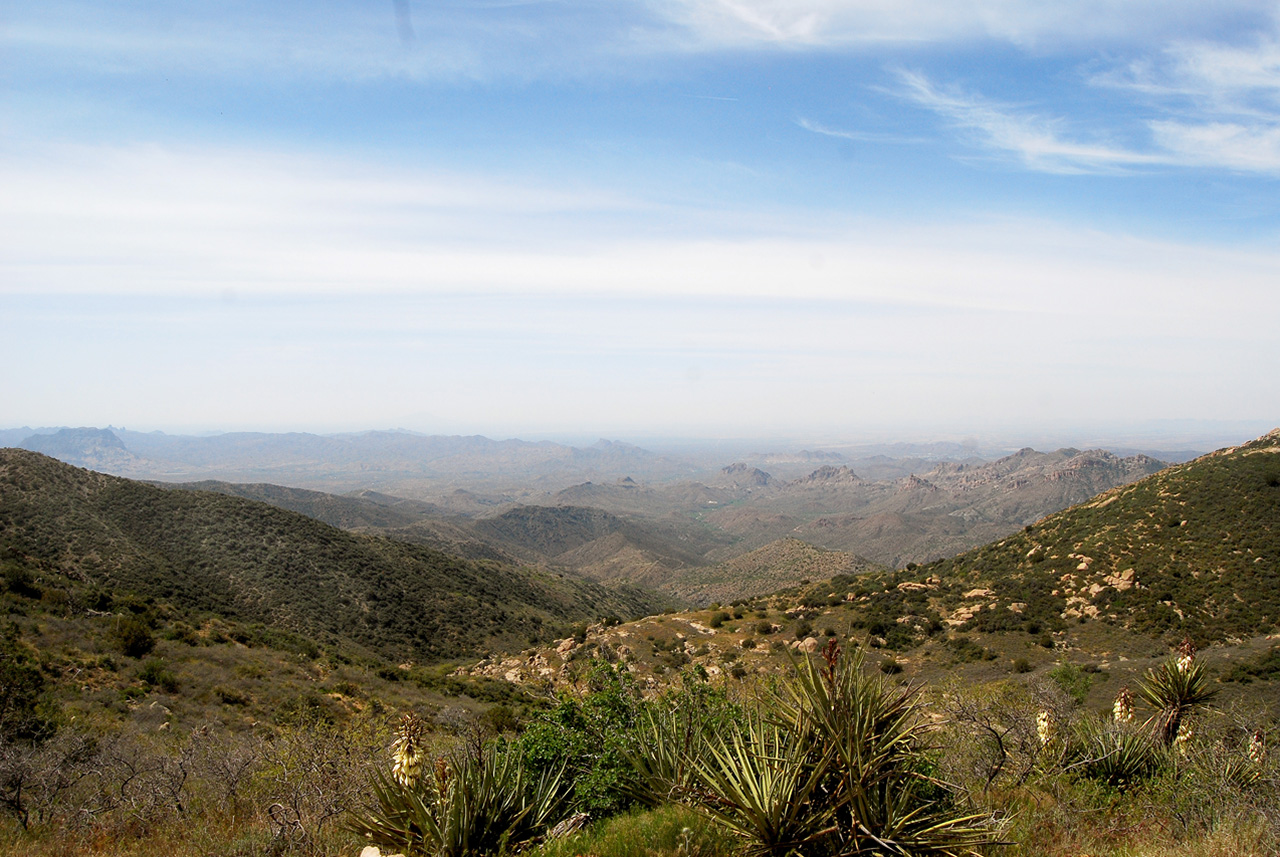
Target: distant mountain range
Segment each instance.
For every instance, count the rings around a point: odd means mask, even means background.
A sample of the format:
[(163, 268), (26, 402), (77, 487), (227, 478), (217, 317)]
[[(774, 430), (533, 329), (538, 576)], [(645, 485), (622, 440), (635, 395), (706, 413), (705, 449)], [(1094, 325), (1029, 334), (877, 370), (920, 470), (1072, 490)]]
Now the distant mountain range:
[(426, 486), (433, 490), (462, 486), (475, 490), (503, 491), (512, 490), (533, 491), (546, 486), (558, 487), (607, 474), (663, 480), (686, 474), (695, 469), (685, 460), (659, 455), (629, 444), (604, 439), (584, 449), (546, 441), (494, 440), (480, 436), (429, 436), (399, 431), (378, 431), (324, 436), (304, 433), (231, 433), (199, 437), (92, 428), (64, 428), (48, 434), (11, 429), (0, 433), (12, 445), (43, 453), (75, 465), (135, 478), (185, 482), (206, 478), (235, 482), (268, 482), (340, 492), (367, 489), (418, 497)]
[[(100, 429), (66, 429), (24, 437), (23, 446), (80, 466), (267, 502), (349, 530), (386, 535), (461, 556), (571, 570), (600, 581), (658, 588), (681, 597), (712, 598), (702, 580), (715, 578), (718, 592), (735, 585), (752, 588), (749, 574), (733, 575), (735, 558), (782, 540), (797, 540), (848, 556), (844, 562), (858, 568), (935, 560), (1007, 534), (1046, 515), (1161, 469), (1165, 463), (1141, 454), (1122, 458), (1102, 450), (1021, 451), (990, 461), (972, 457), (972, 449), (955, 445), (901, 448), (915, 457), (848, 460), (830, 451), (759, 454), (722, 466), (656, 454), (628, 444), (604, 440), (588, 448), (477, 437), (431, 437), (402, 432), (370, 432), (352, 435), (230, 434), (201, 438)], [(919, 455), (967, 454), (960, 460), (929, 460)], [(761, 467), (767, 464), (794, 475), (785, 478)], [(779, 585), (800, 581), (769, 578)]]
[(705, 557), (718, 563), (782, 538), (798, 538), (819, 547), (850, 552), (877, 563), (894, 566), (940, 558), (1010, 532), (1045, 515), (1087, 499), (1104, 490), (1156, 472), (1166, 464), (1142, 454), (1122, 459), (1105, 451), (1064, 449), (1047, 454), (1028, 449), (991, 462), (938, 462), (926, 471), (893, 479), (868, 480), (846, 465), (824, 465), (790, 482), (739, 462), (702, 481), (650, 486), (632, 482), (588, 483), (561, 490), (541, 502), (601, 508), (619, 514), (684, 517), (732, 539), (728, 546), (710, 549)]

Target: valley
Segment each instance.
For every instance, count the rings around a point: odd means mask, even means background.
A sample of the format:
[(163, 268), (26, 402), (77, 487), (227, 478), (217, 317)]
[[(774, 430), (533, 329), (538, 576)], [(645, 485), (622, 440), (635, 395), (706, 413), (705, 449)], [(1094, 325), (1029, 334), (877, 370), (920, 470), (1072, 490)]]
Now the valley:
[[(363, 487), (339, 494), (294, 485), (209, 479), (179, 482), (105, 475), (27, 449), (0, 449), (0, 605), (6, 613), (0, 736), (0, 804), (61, 837), (108, 829), (67, 819), (59, 806), (94, 807), (116, 836), (131, 813), (143, 813), (157, 831), (180, 819), (187, 803), (257, 844), (302, 853), (353, 853), (339, 820), (358, 810), (400, 714), (414, 711), (441, 755), (542, 734), (573, 706), (625, 703), (636, 711), (695, 694), (722, 694), (725, 706), (750, 706), (825, 653), (846, 650), (869, 676), (922, 693), (923, 709), (954, 745), (939, 762), (978, 806), (1009, 807), (970, 780), (979, 764), (994, 783), (1016, 768), (1079, 810), (1089, 782), (1053, 765), (1025, 734), (1000, 765), (987, 760), (982, 733), (1013, 741), (1049, 710), (1068, 729), (1088, 729), (1125, 689), (1144, 686), (1185, 639), (1212, 684), (1214, 705), (1196, 716), (1205, 736), (1204, 777), (1245, 729), (1274, 734), (1280, 670), (1280, 430), (1179, 464), (1094, 450), (1021, 451), (987, 460), (879, 462), (863, 476), (852, 462), (807, 452), (784, 479), (745, 461), (653, 482), (591, 469), (592, 479), (535, 495), (485, 494), (477, 484), (409, 497)], [(578, 758), (577, 801), (607, 828), (632, 799), (595, 781), (599, 757)], [(245, 815), (235, 823), (207, 800), (226, 778), (221, 753), (243, 759)], [(288, 746), (309, 746), (349, 772), (316, 784), (302, 768), (274, 780)], [(150, 808), (98, 792), (85, 772), (115, 783), (131, 766), (142, 772)], [(112, 455), (123, 470), (141, 466), (99, 432), (62, 437), (79, 444), (80, 459)], [(1178, 773), (1155, 760), (1150, 788)], [(288, 825), (265, 811), (292, 799)], [(1023, 805), (1040, 824), (1063, 824)], [(1261, 819), (1280, 809), (1261, 800)], [(714, 832), (682, 816), (702, 837)]]

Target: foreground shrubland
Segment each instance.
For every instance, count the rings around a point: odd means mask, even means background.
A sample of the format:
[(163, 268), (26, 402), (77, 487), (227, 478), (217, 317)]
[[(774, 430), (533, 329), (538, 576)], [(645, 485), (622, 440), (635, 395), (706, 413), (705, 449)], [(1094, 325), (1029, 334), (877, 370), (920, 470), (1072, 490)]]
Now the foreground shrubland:
[(800, 661), (791, 675), (770, 683), (710, 685), (694, 677), (658, 696), (644, 697), (623, 670), (598, 663), (577, 695), (564, 695), (521, 725), (495, 720), (360, 716), (340, 724), (306, 716), (263, 730), (127, 731), (107, 736), (82, 733), (74, 723), (41, 727), (35, 706), (25, 736), (11, 726), (0, 752), (0, 805), (6, 813), (1, 842), (9, 854), (354, 855), (370, 843), (389, 853), (460, 856), (524, 851), (552, 857), (670, 855), (1106, 855), (1274, 854), (1280, 852), (1280, 784), (1268, 711), (1214, 708), (1213, 686), (1188, 649), (1152, 671), (1108, 712), (1089, 711), (1070, 696), (1070, 682), (1028, 677), (983, 687), (917, 688), (901, 684), (831, 644), (819, 658)]

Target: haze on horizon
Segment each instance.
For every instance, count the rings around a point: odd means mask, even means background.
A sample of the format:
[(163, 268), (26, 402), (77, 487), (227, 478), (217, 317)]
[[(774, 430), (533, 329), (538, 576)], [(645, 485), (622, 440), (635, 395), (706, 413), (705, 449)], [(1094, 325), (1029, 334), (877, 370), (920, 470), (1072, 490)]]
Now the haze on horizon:
[(497, 436), (831, 436), (1161, 432), (1208, 424), (1242, 439), (1280, 424), (1280, 291), (1280, 13), (1273, 2), (1031, 2), (626, 0), (616, 3), (229, 3), (210, 11), (151, 2), (54, 3), (0, 5), (4, 80), (0, 111), (1, 425), (123, 425), (144, 430), (358, 430), (376, 426)]

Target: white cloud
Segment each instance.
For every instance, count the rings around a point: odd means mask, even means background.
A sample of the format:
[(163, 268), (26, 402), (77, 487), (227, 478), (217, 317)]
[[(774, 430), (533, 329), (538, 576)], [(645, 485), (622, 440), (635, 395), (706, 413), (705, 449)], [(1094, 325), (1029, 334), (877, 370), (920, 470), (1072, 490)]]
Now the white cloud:
[(403, 40), (394, 5), (329, 3), (225, 4), (207, 8), (154, 3), (104, 4), (50, 1), (10, 14), (0, 39), (24, 63), (113, 75), (153, 71), (210, 78), (266, 74), (282, 79), (345, 79), (396, 78), (457, 81), (632, 73), (636, 55), (752, 49), (856, 49), (996, 40), (1034, 48), (1124, 43), (1149, 44), (1190, 37), (1211, 28), (1269, 19), (1274, 9), (1262, 0), (1237, 0), (1208, 8), (1198, 0), (1063, 0), (1051, 4), (1036, 0), (633, 0), (604, 4), (591, 0), (521, 3), (410, 3), (412, 40)]
[(766, 44), (790, 46), (849, 46), (894, 43), (933, 43), (983, 39), (1005, 40), (1020, 45), (1056, 44), (1107, 41), (1145, 42), (1181, 32), (1198, 32), (1219, 18), (1269, 16), (1271, 5), (1255, 0), (1215, 5), (1211, 10), (1195, 0), (1064, 0), (1050, 4), (1036, 0), (650, 0), (653, 8), (685, 29), (692, 46), (704, 48), (739, 47)]
[(795, 121), (799, 127), (819, 135), (855, 142), (884, 143), (920, 143), (925, 141), (921, 138), (909, 137), (905, 135), (832, 128), (821, 123), (804, 118), (799, 118)]
[(1157, 96), (1180, 99), (1200, 104), (1207, 110), (1253, 112), (1260, 100), (1269, 111), (1275, 108), (1280, 92), (1280, 44), (1272, 37), (1264, 37), (1250, 44), (1238, 45), (1201, 42), (1174, 42), (1156, 57), (1133, 63), (1120, 70), (1098, 75), (1093, 80), (1098, 84), (1131, 89)]
[(1155, 58), (1133, 63), (1121, 70), (1099, 75), (1092, 80), (1098, 85), (1131, 91), (1146, 97), (1160, 117), (1149, 121), (1154, 143), (1176, 164), (1280, 175), (1280, 43), (1268, 36), (1243, 45), (1194, 42), (1175, 43)]
[[(737, 214), (706, 212), (701, 222), (662, 232), (674, 214), (665, 208), (587, 188), (571, 191), (489, 179), (372, 167), (366, 164), (219, 150), (172, 150), (154, 146), (126, 149), (94, 148), (9, 159), (0, 168), (0, 183), (11, 191), (0, 200), (0, 294), (215, 295), (225, 292), (286, 295), (419, 294), (572, 295), (617, 298), (789, 299), (870, 302), (917, 311), (1057, 312), (1061, 294), (1139, 314), (1168, 312), (1171, 325), (1184, 323), (1166, 299), (1176, 293), (1186, 302), (1205, 304), (1201, 282), (1229, 282), (1243, 300), (1270, 302), (1280, 270), (1280, 256), (1145, 242), (1059, 226), (998, 220), (924, 224), (816, 215), (777, 215), (770, 238), (735, 228)], [(625, 215), (623, 226), (608, 225), (612, 215)]]
[(1122, 168), (1172, 163), (1173, 159), (1162, 153), (1145, 153), (1097, 142), (1086, 142), (1070, 139), (1063, 132), (1064, 121), (1024, 112), (1017, 106), (1000, 104), (984, 98), (954, 89), (940, 89), (921, 74), (905, 72), (900, 75), (905, 97), (945, 118), (957, 127), (976, 134), (979, 143), (991, 149), (1017, 157), (1029, 169), (1053, 173), (1075, 173), (1111, 171)]
[[(11, 155), (0, 164), (0, 232), (0, 303), (11, 333), (0, 345), (0, 362), (25, 369), (7, 390), (6, 412), (33, 422), (298, 426), (360, 416), (361, 424), (404, 424), (426, 404), (459, 430), (490, 430), (503, 419), (554, 419), (557, 424), (760, 431), (766, 418), (789, 428), (847, 425), (851, 414), (885, 420), (1057, 418), (1092, 410), (1110, 417), (1244, 412), (1275, 393), (1242, 369), (1280, 361), (1273, 330), (1280, 321), (1280, 253), (1267, 246), (1249, 248), (1155, 242), (1053, 224), (988, 218), (934, 223), (778, 215), (772, 239), (727, 228), (708, 212), (702, 230), (614, 229), (608, 217), (622, 212), (652, 227), (671, 219), (669, 210), (588, 188), (567, 191), (520, 183), (278, 154), (152, 147)], [(84, 367), (105, 366), (131, 382), (124, 391)], [(441, 424), (420, 418), (412, 426), (437, 431)]]
[[(1160, 117), (1142, 120), (1150, 134), (1145, 149), (1077, 139), (1066, 133), (1067, 120), (1036, 114), (1019, 105), (1002, 104), (955, 88), (941, 88), (919, 73), (901, 73), (902, 95), (973, 135), (978, 146), (1016, 158), (1028, 169), (1052, 173), (1112, 172), (1145, 167), (1192, 167), (1280, 175), (1280, 110), (1270, 103), (1280, 96), (1280, 77), (1269, 77), (1263, 72), (1273, 64), (1280, 76), (1280, 50), (1233, 52), (1216, 49), (1195, 52), (1198, 61), (1179, 63), (1178, 74), (1157, 75), (1147, 66), (1133, 66), (1125, 77), (1099, 76), (1094, 82), (1138, 90), (1160, 97), (1166, 104), (1155, 107)], [(1235, 58), (1231, 61), (1205, 61), (1207, 54)], [(1191, 54), (1184, 48), (1177, 53), (1184, 58)]]
[(1245, 172), (1280, 174), (1280, 124), (1250, 125), (1222, 122), (1212, 122), (1197, 124), (1169, 121), (1158, 121), (1150, 123), (1157, 144), (1184, 165), (1223, 168)]

